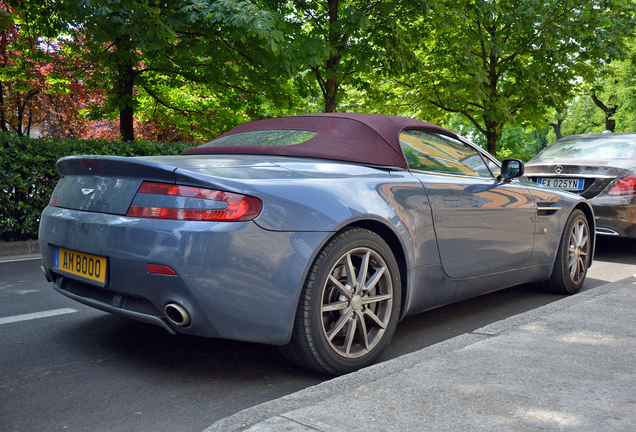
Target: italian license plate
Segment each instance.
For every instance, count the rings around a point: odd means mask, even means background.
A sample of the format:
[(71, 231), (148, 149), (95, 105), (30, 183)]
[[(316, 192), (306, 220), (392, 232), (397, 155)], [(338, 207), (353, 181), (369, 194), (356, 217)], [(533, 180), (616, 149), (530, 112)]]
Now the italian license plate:
[(96, 282), (103, 286), (105, 285), (107, 270), (107, 258), (66, 249), (59, 247), (55, 247), (54, 268), (66, 273)]
[(538, 184), (540, 184), (547, 187), (568, 190), (582, 190), (584, 185), (584, 179), (560, 178), (538, 178)]

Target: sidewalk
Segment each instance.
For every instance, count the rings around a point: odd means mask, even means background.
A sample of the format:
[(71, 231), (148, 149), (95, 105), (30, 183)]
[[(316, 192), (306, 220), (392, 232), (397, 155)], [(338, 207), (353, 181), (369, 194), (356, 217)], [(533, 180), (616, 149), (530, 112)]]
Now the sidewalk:
[(35, 240), (30, 240), (28, 241), (6, 242), (0, 242), (0, 260), (5, 259), (14, 259), (20, 257), (25, 257), (31, 255), (36, 255), (40, 254), (39, 243)]
[(583, 431), (636, 431), (636, 275), (623, 280), (592, 289), (421, 350), (248, 409), (214, 423), (205, 432), (248, 431), (252, 432), (367, 431), (536, 431), (540, 430)]

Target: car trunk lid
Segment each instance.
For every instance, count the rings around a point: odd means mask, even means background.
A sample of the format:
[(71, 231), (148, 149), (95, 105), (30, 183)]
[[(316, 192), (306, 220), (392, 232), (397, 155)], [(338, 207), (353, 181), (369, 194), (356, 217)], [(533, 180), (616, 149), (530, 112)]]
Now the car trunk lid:
[(175, 179), (174, 173), (175, 167), (137, 158), (129, 158), (113, 156), (71, 156), (60, 159), (56, 166), (58, 171), (63, 179), (58, 183), (53, 194), (53, 198), (56, 206), (61, 208), (120, 215), (125, 215), (142, 181), (151, 180), (162, 182), (174, 183)]
[(134, 199), (141, 184), (145, 181), (204, 187), (239, 193), (245, 193), (253, 191), (246, 180), (250, 182), (268, 181), (272, 179), (283, 179), (306, 178), (306, 175), (279, 165), (283, 162), (297, 159), (286, 157), (274, 157), (242, 155), (202, 155), (200, 156), (159, 156), (137, 157), (99, 156), (71, 156), (60, 159), (57, 164), (57, 168), (63, 179), (56, 187), (53, 196), (55, 206), (70, 209), (120, 215), (125, 215)]

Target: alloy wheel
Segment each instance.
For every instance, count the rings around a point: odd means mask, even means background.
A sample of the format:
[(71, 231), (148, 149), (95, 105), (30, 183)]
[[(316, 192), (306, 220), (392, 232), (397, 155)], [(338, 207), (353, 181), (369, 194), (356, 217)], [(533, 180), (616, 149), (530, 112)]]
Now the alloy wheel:
[(381, 340), (391, 317), (393, 298), (393, 289), (391, 276), (386, 264), (380, 255), (371, 249), (362, 247), (348, 251), (338, 260), (331, 270), (323, 289), (321, 312), (323, 332), (332, 349), (339, 355), (346, 358), (358, 358), (370, 352)]
[(568, 249), (569, 253), (568, 266), (570, 278), (574, 284), (579, 284), (585, 277), (589, 260), (589, 255), (590, 245), (588, 227), (584, 220), (579, 219), (573, 226), (570, 234), (569, 247)]

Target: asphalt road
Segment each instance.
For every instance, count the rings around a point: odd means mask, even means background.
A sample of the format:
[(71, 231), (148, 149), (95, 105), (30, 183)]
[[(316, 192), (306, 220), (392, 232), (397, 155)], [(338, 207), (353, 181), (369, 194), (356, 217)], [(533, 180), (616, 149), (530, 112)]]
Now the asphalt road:
[[(171, 335), (158, 327), (126, 320), (85, 307), (54, 292), (45, 281), (39, 270), (39, 260), (0, 262), (0, 431), (201, 431), (217, 420), (248, 407), (288, 394), (329, 378), (291, 365), (271, 346)], [(386, 360), (425, 347), (557, 300), (562, 296), (543, 293), (533, 284), (500, 291), (402, 320), (390, 346), (380, 360)], [(636, 273), (636, 241), (600, 238), (595, 264), (591, 268), (584, 289), (589, 289)]]

